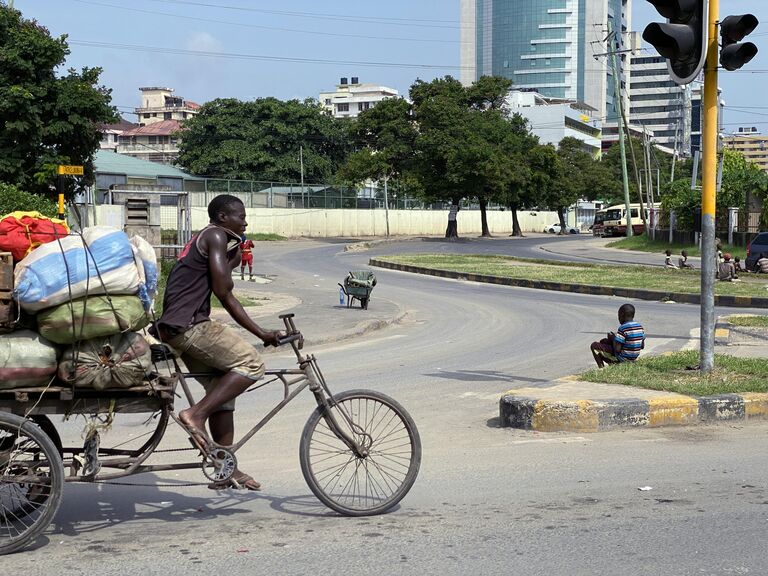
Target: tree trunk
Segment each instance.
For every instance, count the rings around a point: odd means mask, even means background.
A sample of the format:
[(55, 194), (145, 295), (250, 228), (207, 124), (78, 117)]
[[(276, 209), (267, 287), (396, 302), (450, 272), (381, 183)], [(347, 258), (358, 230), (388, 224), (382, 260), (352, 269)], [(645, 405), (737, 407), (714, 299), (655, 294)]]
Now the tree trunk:
[(513, 230), (511, 236), (518, 237), (524, 237), (521, 230), (517, 213), (517, 204), (510, 204), (509, 208), (512, 214)]
[(561, 235), (567, 234), (567, 228), (565, 222), (565, 208), (561, 206), (557, 206), (557, 211), (561, 229), (559, 233)]
[(480, 208), (482, 237), (491, 237), (487, 219), (487, 200), (483, 196), (479, 200)]

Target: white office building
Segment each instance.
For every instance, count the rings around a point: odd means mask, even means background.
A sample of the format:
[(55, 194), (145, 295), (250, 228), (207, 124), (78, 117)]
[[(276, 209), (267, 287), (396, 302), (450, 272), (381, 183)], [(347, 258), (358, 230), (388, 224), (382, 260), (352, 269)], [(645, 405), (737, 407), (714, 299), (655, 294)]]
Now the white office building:
[(537, 136), (542, 144), (551, 144), (556, 147), (564, 137), (572, 137), (582, 141), (584, 149), (594, 157), (599, 157), (601, 149), (601, 121), (596, 110), (586, 104), (557, 98), (548, 98), (534, 92), (511, 91), (507, 97), (506, 104), (510, 113), (518, 113), (528, 121), (531, 132)]
[(398, 96), (398, 91), (392, 88), (368, 83), (360, 83), (358, 77), (352, 77), (350, 82), (346, 77), (342, 77), (335, 91), (320, 93), (319, 100), (326, 113), (337, 118), (356, 118), (360, 113), (373, 107), (384, 99)]
[(691, 97), (690, 86), (680, 86), (671, 80), (665, 59), (657, 55), (640, 54), (631, 56), (631, 66), (629, 90), (630, 107), (628, 117), (631, 124), (645, 127), (649, 130), (655, 143), (676, 151), (683, 156), (689, 156), (691, 149)]

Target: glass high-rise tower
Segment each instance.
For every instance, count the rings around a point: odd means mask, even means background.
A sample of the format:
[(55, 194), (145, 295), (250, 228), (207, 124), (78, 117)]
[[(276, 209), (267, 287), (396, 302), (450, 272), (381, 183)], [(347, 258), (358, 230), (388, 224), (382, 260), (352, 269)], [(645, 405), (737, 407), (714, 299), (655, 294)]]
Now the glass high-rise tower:
[[(484, 75), (504, 76), (514, 81), (514, 89), (533, 90), (550, 97), (570, 99), (585, 103), (596, 109), (605, 120), (616, 118), (613, 106), (613, 82), (606, 53), (611, 47), (606, 41), (609, 19), (618, 36), (620, 50), (629, 26), (630, 0), (461, 0), (461, 50), (462, 82), (469, 84)], [(628, 58), (619, 56), (618, 61), (622, 70)]]

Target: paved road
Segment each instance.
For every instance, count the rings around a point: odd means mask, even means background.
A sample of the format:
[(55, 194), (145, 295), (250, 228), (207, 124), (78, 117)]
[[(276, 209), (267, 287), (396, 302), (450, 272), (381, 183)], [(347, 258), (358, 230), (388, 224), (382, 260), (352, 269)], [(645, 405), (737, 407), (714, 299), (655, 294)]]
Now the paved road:
[[(415, 487), (398, 510), (384, 516), (358, 519), (339, 518), (318, 504), (303, 482), (297, 458), (298, 435), (313, 405), (309, 396), (296, 400), (243, 451), (242, 465), (266, 485), (263, 494), (215, 493), (199, 486), (68, 486), (60, 513), (41, 548), (2, 559), (8, 573), (49, 574), (99, 574), (208, 574), (217, 571), (233, 574), (449, 574), (522, 572), (547, 575), (614, 574), (762, 574), (767, 503), (766, 424), (661, 430), (621, 431), (593, 435), (537, 434), (496, 427), (498, 395), (518, 382), (545, 387), (549, 380), (589, 366), (587, 342), (614, 326), (618, 299), (463, 283), (381, 270), (370, 307), (379, 299), (398, 303), (409, 311), (403, 322), (362, 339), (321, 346), (315, 350), (333, 390), (370, 386), (396, 397), (412, 413), (420, 429), (424, 448), (423, 468)], [(411, 250), (424, 242), (385, 247), (365, 254), (342, 253), (336, 244), (286, 243), (262, 249), (263, 266), (276, 276), (270, 290), (290, 289), (333, 306), (339, 280), (347, 270), (363, 266), (371, 255)], [(640, 302), (638, 311), (650, 334), (651, 350), (662, 351), (683, 346), (698, 323), (698, 307)], [(247, 425), (276, 398), (274, 391), (242, 398), (237, 421)], [(187, 472), (135, 478), (129, 481), (172, 483), (200, 480), (199, 474)], [(135, 419), (111, 432), (118, 438), (141, 431)], [(281, 352), (268, 357), (271, 366), (291, 360)], [(430, 250), (454, 249), (462, 244), (436, 243)], [(184, 446), (184, 438), (174, 432), (169, 445)]]

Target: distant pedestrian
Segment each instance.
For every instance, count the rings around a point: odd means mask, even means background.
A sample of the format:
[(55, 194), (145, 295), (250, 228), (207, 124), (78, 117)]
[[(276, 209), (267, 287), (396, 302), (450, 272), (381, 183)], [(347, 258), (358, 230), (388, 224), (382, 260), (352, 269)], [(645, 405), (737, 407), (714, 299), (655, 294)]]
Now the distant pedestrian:
[(681, 269), (693, 269), (694, 265), (688, 262), (688, 254), (686, 250), (682, 250), (678, 266)]
[(718, 279), (721, 281), (726, 281), (730, 282), (738, 278), (734, 264), (731, 260), (731, 256), (728, 252), (723, 255), (723, 262), (719, 264), (718, 269)]
[(592, 343), (590, 347), (593, 357), (599, 368), (603, 368), (605, 364), (612, 364), (624, 362), (634, 362), (639, 356), (641, 351), (644, 347), (646, 337), (643, 326), (634, 320), (635, 310), (633, 305), (628, 303), (621, 306), (618, 311), (618, 318), (620, 325), (616, 333), (608, 332), (607, 337)]
[(665, 265), (664, 263), (665, 268), (677, 269), (675, 268), (678, 268), (673, 264), (672, 259), (671, 252), (668, 248), (665, 252)]
[(242, 241), (240, 245), (241, 255), (240, 276), (241, 280), (244, 280), (244, 270), (246, 265), (248, 266), (249, 280), (253, 282), (253, 251), (254, 245), (253, 241), (244, 236), (241, 239)]
[(768, 254), (764, 253), (760, 253), (760, 257), (757, 261), (756, 266), (756, 272), (762, 273), (764, 274), (768, 274)]

